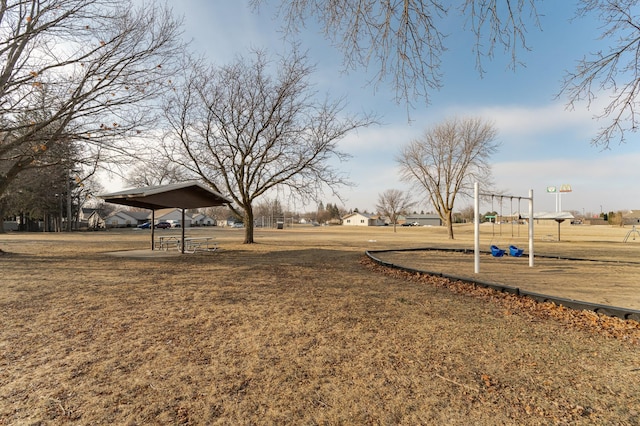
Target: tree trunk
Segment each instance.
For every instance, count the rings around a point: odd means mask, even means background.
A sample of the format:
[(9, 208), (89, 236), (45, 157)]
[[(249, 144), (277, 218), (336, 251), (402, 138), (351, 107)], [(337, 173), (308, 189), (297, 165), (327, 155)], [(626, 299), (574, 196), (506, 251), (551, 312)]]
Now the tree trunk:
[(244, 221), (245, 235), (244, 244), (254, 244), (254, 216), (251, 204), (245, 210)]
[(453, 214), (452, 210), (448, 210), (446, 214), (446, 225), (448, 228), (448, 236), (450, 240), (454, 240), (453, 225)]

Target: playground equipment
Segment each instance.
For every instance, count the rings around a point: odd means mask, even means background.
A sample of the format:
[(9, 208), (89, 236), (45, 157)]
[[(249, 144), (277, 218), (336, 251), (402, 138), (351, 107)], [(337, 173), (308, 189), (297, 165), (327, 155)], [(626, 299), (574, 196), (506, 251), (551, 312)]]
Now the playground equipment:
[(627, 233), (623, 241), (624, 242), (626, 243), (631, 235), (633, 235), (633, 240), (635, 240), (635, 236), (637, 233), (640, 237), (640, 232), (637, 230), (636, 229), (635, 225), (633, 225), (631, 230)]
[[(529, 196), (525, 197), (499, 194), (484, 193), (480, 193), (480, 187), (478, 182), (474, 182), (474, 187), (474, 273), (480, 273), (480, 252), (479, 229), (480, 215), (479, 211), (480, 207), (480, 196), (491, 196), (493, 201), (493, 197), (500, 197), (501, 201), (501, 209), (502, 207), (502, 198), (507, 197), (511, 198), (513, 204), (513, 198), (517, 198), (519, 203), (518, 208), (518, 215), (520, 218), (520, 199), (529, 200), (529, 222), (528, 220), (529, 230), (528, 234), (529, 242), (529, 266), (534, 267), (534, 245), (533, 238), (534, 234), (533, 193), (532, 189), (529, 190)], [(505, 251), (492, 244), (491, 249), (492, 255), (499, 257), (505, 254)], [(513, 246), (515, 248), (514, 255), (522, 256), (524, 250), (520, 251), (517, 247)], [(512, 222), (512, 237), (513, 235), (513, 220)], [(495, 252), (494, 247), (497, 249)]]
[[(491, 211), (496, 213), (494, 216), (485, 216), (485, 218), (489, 218), (492, 223), (492, 239), (490, 247), (491, 253), (494, 257), (500, 257), (504, 255), (506, 251), (501, 249), (498, 242), (494, 243), (494, 238), (496, 238), (496, 222), (498, 223), (498, 236), (497, 238), (502, 237), (502, 227), (505, 217), (503, 213), (503, 197), (507, 197), (510, 198), (510, 212), (507, 217), (511, 224), (511, 238), (516, 237), (515, 227), (517, 223), (517, 238), (520, 237), (520, 221), (522, 217), (520, 209), (522, 197), (499, 195), (491, 194)], [(516, 257), (521, 257), (525, 250), (512, 245), (509, 242), (509, 248), (508, 255)], [(499, 213), (494, 210), (494, 198), (500, 197)], [(514, 198), (518, 199), (517, 213), (514, 211), (513, 204)]]
[(521, 257), (524, 252), (524, 249), (521, 249), (516, 246), (512, 245), (510, 245), (509, 248), (509, 255), (515, 257)]
[(497, 257), (501, 257), (505, 254), (505, 250), (501, 249), (495, 245), (491, 245), (490, 248), (492, 256)]

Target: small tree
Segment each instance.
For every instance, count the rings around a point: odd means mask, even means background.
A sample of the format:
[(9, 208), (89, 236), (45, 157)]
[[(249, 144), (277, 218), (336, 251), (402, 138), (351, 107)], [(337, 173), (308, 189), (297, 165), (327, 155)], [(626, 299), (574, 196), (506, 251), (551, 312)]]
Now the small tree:
[(454, 238), (452, 214), (456, 197), (460, 194), (471, 194), (474, 181), (490, 182), (491, 170), (488, 161), (491, 155), (497, 151), (499, 145), (495, 140), (497, 132), (493, 126), (477, 118), (467, 118), (465, 119), (450, 119), (426, 131), (421, 138), (412, 141), (402, 149), (397, 159), (401, 172), (402, 179), (413, 184), (418, 188), (425, 191), (429, 201), (447, 227), (450, 240)]
[(396, 228), (398, 216), (404, 213), (416, 204), (411, 198), (410, 193), (395, 189), (389, 189), (379, 195), (376, 207), (378, 211), (388, 217), (393, 224), (394, 233), (396, 232)]
[(464, 222), (473, 223), (474, 219), (475, 210), (473, 205), (469, 206), (467, 206), (461, 209), (460, 212), (460, 216), (461, 218)]
[(264, 52), (256, 52), (253, 60), (239, 58), (229, 65), (217, 68), (193, 64), (189, 67), (183, 83), (167, 101), (165, 111), (171, 127), (168, 143), (176, 142), (175, 150), (173, 145), (167, 147), (174, 160), (205, 181), (215, 190), (228, 195), (234, 202), (233, 211), (244, 219), (245, 233), (244, 243), (254, 243), (254, 201), (281, 186), (304, 199), (313, 199), (327, 188), (336, 193), (337, 188), (348, 183), (343, 175), (328, 163), (332, 159), (344, 160), (349, 157), (338, 149), (338, 141), (351, 131), (374, 123), (371, 117), (356, 117), (343, 115), (343, 102), (320, 101), (307, 80), (314, 69), (307, 64), (306, 57), (295, 51), (289, 57), (281, 57), (271, 72), (271, 64)]

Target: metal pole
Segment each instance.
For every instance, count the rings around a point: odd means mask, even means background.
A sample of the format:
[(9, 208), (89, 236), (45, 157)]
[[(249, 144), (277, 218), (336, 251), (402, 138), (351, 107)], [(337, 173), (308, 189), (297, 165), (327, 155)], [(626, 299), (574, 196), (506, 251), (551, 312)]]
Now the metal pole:
[(480, 261), (479, 228), (479, 183), (475, 181), (474, 186), (474, 273), (480, 273)]
[(558, 207), (558, 212), (562, 212), (562, 207), (561, 194), (562, 193), (558, 192), (558, 201), (559, 199), (558, 203), (559, 209)]
[(152, 209), (152, 213), (150, 226), (151, 230), (151, 250), (153, 251), (155, 248), (154, 233), (155, 235), (155, 211), (156, 210)]
[(185, 250), (185, 210), (183, 207), (181, 210), (181, 253), (184, 254)]
[(529, 192), (529, 266), (532, 267), (534, 266), (534, 217), (533, 194), (533, 189), (530, 189)]

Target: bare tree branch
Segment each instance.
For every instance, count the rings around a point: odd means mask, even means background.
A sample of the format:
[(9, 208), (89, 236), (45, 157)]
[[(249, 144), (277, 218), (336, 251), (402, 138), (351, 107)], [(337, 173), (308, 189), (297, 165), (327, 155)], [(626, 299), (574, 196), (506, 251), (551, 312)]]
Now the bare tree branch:
[(584, 57), (578, 64), (575, 71), (567, 73), (559, 94), (567, 96), (569, 107), (573, 108), (578, 101), (586, 100), (589, 108), (598, 96), (609, 96), (609, 102), (597, 116), (606, 123), (592, 140), (592, 144), (606, 148), (615, 140), (622, 144), (625, 140), (627, 132), (637, 133), (639, 119), (638, 114), (640, 87), (640, 22), (636, 8), (638, 0), (583, 0), (582, 5), (577, 14), (578, 18), (591, 14), (597, 14), (602, 24), (602, 32), (600, 38), (610, 42), (607, 50), (594, 52), (588, 57)]
[[(393, 1), (371, 0), (279, 0), (278, 16), (284, 19), (283, 27), (287, 35), (295, 34), (303, 28), (308, 20), (316, 20), (323, 28), (325, 36), (342, 52), (346, 69), (368, 68), (372, 65), (376, 68), (374, 80), (370, 83), (378, 84), (388, 80), (396, 93), (396, 100), (405, 102), (409, 105), (418, 98), (429, 104), (430, 93), (442, 87), (441, 59), (446, 49), (445, 41), (448, 16), (458, 14), (468, 17), (476, 42), (472, 49), (476, 53), (478, 70), (483, 74), (482, 61), (484, 57), (493, 58), (495, 46), (501, 46), (510, 53), (513, 67), (517, 64), (517, 48), (528, 49), (525, 39), (527, 24), (531, 17), (534, 27), (538, 25), (535, 0), (466, 0), (460, 8), (449, 7), (450, 3), (442, 0), (413, 0)], [(251, 0), (255, 9), (269, 0)]]

